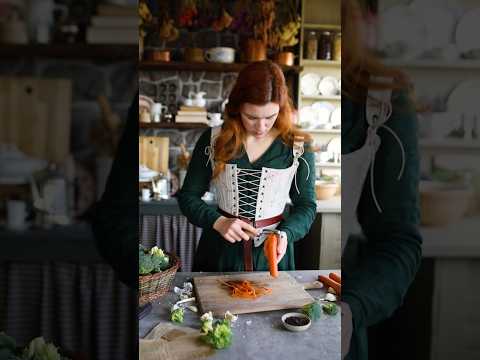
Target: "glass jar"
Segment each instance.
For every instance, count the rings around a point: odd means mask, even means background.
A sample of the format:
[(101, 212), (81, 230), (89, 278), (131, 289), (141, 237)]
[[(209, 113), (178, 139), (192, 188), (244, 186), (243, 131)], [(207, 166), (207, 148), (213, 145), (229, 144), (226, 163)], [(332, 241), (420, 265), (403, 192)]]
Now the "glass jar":
[(332, 58), (332, 43), (331, 34), (329, 31), (326, 31), (322, 32), (320, 37), (319, 58), (321, 60), (331, 60)]
[(333, 60), (336, 61), (341, 61), (341, 33), (337, 33), (334, 38), (333, 41)]
[(306, 41), (305, 54), (305, 58), (311, 60), (316, 60), (317, 58), (318, 46), (318, 40), (317, 35), (315, 31), (311, 31), (308, 35)]

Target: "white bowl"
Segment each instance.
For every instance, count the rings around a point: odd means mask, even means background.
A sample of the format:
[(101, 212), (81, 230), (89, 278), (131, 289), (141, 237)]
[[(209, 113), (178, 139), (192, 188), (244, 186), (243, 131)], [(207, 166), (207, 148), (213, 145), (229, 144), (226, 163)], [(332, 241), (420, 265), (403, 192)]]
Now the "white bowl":
[[(282, 322), (285, 328), (291, 331), (296, 332), (304, 331), (308, 329), (311, 325), (312, 321), (311, 320), (307, 315), (300, 313), (293, 312), (291, 313), (287, 313), (282, 316)], [(299, 317), (308, 319), (308, 323), (306, 325), (300, 326), (296, 326), (286, 323), (286, 319), (290, 317)]]

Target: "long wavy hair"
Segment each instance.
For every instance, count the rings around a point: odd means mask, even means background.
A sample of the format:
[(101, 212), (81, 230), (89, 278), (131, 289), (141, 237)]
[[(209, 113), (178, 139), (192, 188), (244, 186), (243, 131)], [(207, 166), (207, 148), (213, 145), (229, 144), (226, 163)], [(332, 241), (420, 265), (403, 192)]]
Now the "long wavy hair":
[[(405, 73), (398, 69), (386, 66), (380, 62), (374, 54), (366, 47), (365, 40), (364, 14), (357, 0), (342, 0), (342, 66), (342, 95), (355, 99), (361, 99), (366, 92), (367, 88), (379, 89), (408, 89), (411, 83)], [(393, 78), (393, 82), (388, 84), (373, 81), (371, 77), (389, 77)]]
[(282, 141), (292, 148), (295, 137), (302, 137), (307, 142), (312, 141), (310, 136), (296, 128), (293, 119), (293, 108), (292, 101), (289, 95), (284, 75), (280, 67), (271, 61), (267, 60), (252, 63), (243, 68), (239, 74), (236, 82), (229, 96), (229, 100), (226, 106), (224, 115), (225, 121), (215, 143), (215, 165), (213, 173), (213, 178), (217, 177), (224, 169), (227, 162), (241, 155), (244, 141), (247, 135), (241, 119), (240, 111), (243, 104), (248, 103), (261, 105), (273, 102), (280, 106), (279, 113), (273, 127), (277, 130)]

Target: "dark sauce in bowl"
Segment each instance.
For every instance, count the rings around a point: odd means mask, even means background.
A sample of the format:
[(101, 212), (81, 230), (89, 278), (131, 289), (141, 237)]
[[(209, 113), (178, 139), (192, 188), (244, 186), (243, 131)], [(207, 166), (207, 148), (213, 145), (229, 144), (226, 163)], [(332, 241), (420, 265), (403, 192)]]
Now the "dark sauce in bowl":
[(307, 325), (310, 321), (308, 318), (295, 316), (292, 316), (285, 319), (285, 323), (286, 323), (293, 326), (303, 326)]

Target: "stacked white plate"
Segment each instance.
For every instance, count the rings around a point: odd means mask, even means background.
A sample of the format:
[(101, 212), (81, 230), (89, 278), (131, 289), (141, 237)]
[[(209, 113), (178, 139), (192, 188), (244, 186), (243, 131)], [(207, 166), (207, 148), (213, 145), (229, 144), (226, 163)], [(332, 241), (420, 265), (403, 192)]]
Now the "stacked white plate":
[(306, 73), (301, 77), (300, 84), (300, 88), (303, 95), (310, 96), (322, 95), (327, 96), (334, 96), (340, 94), (340, 82), (334, 77), (330, 76), (326, 76), (322, 77), (315, 73)]

